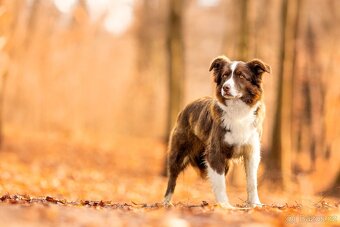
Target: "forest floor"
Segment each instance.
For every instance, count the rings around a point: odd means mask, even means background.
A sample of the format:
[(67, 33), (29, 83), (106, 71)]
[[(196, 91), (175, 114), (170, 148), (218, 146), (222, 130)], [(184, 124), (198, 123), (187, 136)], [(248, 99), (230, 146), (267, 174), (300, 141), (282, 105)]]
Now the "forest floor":
[[(224, 210), (215, 206), (209, 183), (200, 179), (194, 171), (190, 169), (180, 176), (174, 197), (174, 207), (166, 208), (160, 204), (166, 185), (166, 178), (160, 176), (163, 162), (165, 145), (160, 142), (144, 139), (121, 139), (105, 147), (100, 147), (89, 144), (70, 142), (66, 139), (62, 140), (49, 138), (43, 140), (36, 137), (13, 137), (5, 137), (5, 142), (0, 154), (0, 221), (8, 226), (133, 226), (222, 226), (226, 224), (267, 226), (297, 225), (310, 225), (314, 226), (335, 225), (340, 225), (340, 202), (338, 197), (325, 197), (300, 193), (285, 193), (279, 190), (273, 190), (269, 183), (260, 183), (259, 188), (260, 197), (265, 207), (246, 210)], [(242, 207), (245, 203), (246, 195), (244, 187), (228, 187), (228, 193), (233, 205)]]

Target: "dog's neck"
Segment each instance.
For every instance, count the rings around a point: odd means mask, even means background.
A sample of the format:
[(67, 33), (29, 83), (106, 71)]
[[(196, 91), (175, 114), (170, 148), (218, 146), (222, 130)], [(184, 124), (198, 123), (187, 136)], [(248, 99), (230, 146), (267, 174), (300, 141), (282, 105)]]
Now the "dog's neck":
[(221, 102), (217, 100), (217, 104), (222, 111), (223, 111), (222, 114), (223, 115), (229, 116), (228, 117), (236, 120), (237, 119), (241, 120), (250, 116), (250, 115), (254, 115), (254, 114), (258, 107), (260, 103), (261, 102), (257, 102), (255, 105), (251, 106), (248, 105), (241, 100), (239, 99), (229, 99), (231, 100), (226, 100), (225, 103), (221, 103)]

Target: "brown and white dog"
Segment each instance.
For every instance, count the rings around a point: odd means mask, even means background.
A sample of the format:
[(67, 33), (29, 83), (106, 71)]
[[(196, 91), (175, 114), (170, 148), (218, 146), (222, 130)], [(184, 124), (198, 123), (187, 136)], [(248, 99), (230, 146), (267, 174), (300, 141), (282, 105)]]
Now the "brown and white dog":
[(262, 77), (263, 72), (270, 73), (270, 67), (260, 60), (255, 59), (248, 62), (232, 61), (224, 56), (219, 56), (212, 61), (209, 71), (213, 70), (214, 81), (216, 85), (216, 98), (207, 97), (197, 100), (186, 106), (184, 110), (179, 114), (176, 124), (171, 134), (169, 143), (168, 164), (169, 178), (164, 200), (164, 204), (170, 204), (178, 175), (190, 164), (199, 170), (202, 177), (209, 177), (217, 203), (224, 208), (232, 208), (227, 197), (225, 177), (228, 171), (230, 162), (234, 159), (243, 158), (246, 172), (248, 197), (247, 202), (249, 206), (261, 206), (257, 190), (257, 171), (260, 160), (260, 140), (262, 132), (262, 124), (264, 119), (265, 107), (263, 100)]

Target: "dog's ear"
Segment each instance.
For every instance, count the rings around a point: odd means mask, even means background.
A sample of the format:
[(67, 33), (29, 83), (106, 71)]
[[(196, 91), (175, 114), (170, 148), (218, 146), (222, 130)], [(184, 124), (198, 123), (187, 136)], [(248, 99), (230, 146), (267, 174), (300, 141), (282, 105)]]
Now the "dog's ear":
[(213, 69), (214, 81), (218, 84), (219, 82), (221, 77), (220, 73), (223, 68), (223, 67), (225, 64), (230, 62), (229, 58), (228, 58), (225, 56), (217, 56), (212, 62), (210, 66), (209, 71), (212, 71)]
[(230, 62), (229, 58), (226, 58), (228, 57), (221, 55), (223, 56), (219, 56), (214, 59), (211, 64), (209, 70), (210, 71), (214, 69), (214, 72), (221, 69), (225, 63)]
[(262, 61), (258, 59), (254, 59), (248, 62), (247, 63), (248, 66), (255, 75), (258, 76), (262, 75), (264, 72), (271, 73), (271, 68), (270, 66), (266, 64)]

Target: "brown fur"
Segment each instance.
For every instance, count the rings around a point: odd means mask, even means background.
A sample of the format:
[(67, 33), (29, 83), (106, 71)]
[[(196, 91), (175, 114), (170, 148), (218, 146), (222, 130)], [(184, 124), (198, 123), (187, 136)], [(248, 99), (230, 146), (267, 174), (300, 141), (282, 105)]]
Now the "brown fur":
[[(211, 167), (220, 174), (229, 172), (228, 160), (233, 157), (236, 148), (232, 145), (226, 143), (223, 139), (224, 135), (230, 132), (220, 124), (222, 123), (221, 117), (224, 111), (218, 106), (217, 102), (225, 103), (226, 98), (223, 97), (220, 92), (223, 84), (230, 76), (230, 67), (228, 67), (231, 62), (228, 58), (222, 56), (215, 59), (211, 64), (209, 71), (213, 70), (214, 80), (216, 84), (216, 99), (209, 97), (202, 98), (193, 102), (186, 106), (178, 116), (177, 122), (171, 134), (169, 142), (168, 166), (169, 168), (169, 180), (167, 190), (165, 196), (173, 193), (175, 188), (177, 178), (180, 172), (184, 170), (189, 164), (198, 169), (202, 177), (207, 176), (207, 167), (205, 162), (207, 161)], [(240, 99), (248, 105), (252, 106), (259, 102), (261, 103), (254, 113), (257, 116), (254, 122), (261, 136), (264, 110), (264, 106), (261, 100), (262, 94), (262, 73), (271, 71), (269, 67), (261, 61), (256, 59), (246, 63), (241, 62), (235, 71), (236, 75), (242, 75), (242, 77), (237, 76), (234, 80), (243, 80), (239, 85), (245, 95)], [(247, 149), (245, 146), (240, 149)]]

